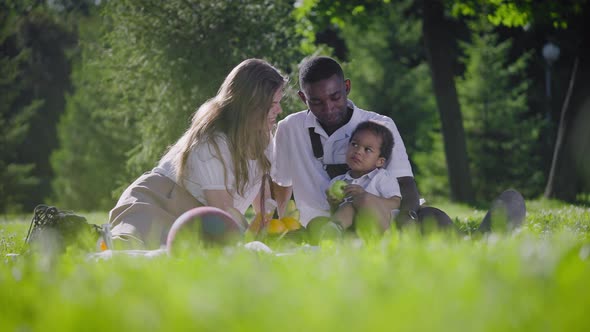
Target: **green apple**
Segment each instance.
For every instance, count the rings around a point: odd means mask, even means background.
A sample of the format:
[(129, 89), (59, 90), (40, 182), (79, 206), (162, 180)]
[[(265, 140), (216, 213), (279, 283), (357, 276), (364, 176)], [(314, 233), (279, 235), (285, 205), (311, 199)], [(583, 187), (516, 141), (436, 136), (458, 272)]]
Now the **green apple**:
[(343, 200), (345, 196), (344, 189), (344, 187), (348, 185), (348, 183), (343, 180), (336, 180), (330, 187), (328, 191), (328, 195), (329, 195), (333, 198), (339, 200)]
[(319, 242), (322, 227), (326, 224), (331, 221), (331, 218), (326, 216), (318, 216), (313, 218), (309, 221), (305, 227), (306, 231), (307, 239), (311, 245), (317, 245)]

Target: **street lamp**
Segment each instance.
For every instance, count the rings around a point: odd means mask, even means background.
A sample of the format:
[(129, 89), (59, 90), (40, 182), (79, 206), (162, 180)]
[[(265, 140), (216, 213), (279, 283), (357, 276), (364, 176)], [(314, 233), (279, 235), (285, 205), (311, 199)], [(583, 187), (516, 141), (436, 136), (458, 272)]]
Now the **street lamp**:
[(551, 98), (551, 71), (553, 63), (557, 60), (560, 54), (560, 50), (558, 46), (549, 41), (543, 46), (542, 53), (547, 65), (546, 68), (546, 95), (550, 101)]

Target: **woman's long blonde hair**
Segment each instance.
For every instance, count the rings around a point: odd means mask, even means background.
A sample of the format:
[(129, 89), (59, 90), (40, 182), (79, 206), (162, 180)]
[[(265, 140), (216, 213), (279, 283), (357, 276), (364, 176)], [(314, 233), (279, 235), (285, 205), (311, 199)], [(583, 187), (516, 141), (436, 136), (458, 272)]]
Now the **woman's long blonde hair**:
[(183, 179), (188, 158), (193, 148), (199, 144), (208, 143), (213, 146), (224, 167), (225, 186), (229, 189), (227, 181), (227, 161), (223, 160), (218, 146), (215, 141), (218, 134), (225, 134), (233, 165), (235, 180), (235, 188), (238, 194), (243, 195), (245, 187), (249, 180), (249, 160), (256, 160), (263, 174), (268, 173), (271, 164), (265, 155), (265, 149), (269, 146), (271, 135), (268, 127), (267, 116), (272, 106), (274, 94), (286, 84), (287, 79), (281, 75), (279, 71), (267, 62), (259, 59), (249, 59), (242, 62), (231, 71), (225, 79), (216, 96), (206, 102), (194, 113), (191, 126), (175, 144), (169, 149), (168, 154), (172, 154), (172, 161), (176, 171), (177, 183), (184, 186)]

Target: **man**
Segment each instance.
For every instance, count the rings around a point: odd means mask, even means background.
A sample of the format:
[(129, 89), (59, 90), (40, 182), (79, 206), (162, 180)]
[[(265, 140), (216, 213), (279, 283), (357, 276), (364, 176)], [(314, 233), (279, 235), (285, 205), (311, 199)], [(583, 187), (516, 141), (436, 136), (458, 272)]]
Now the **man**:
[[(361, 121), (375, 120), (384, 124), (392, 132), (395, 142), (391, 158), (386, 167), (399, 181), (402, 192), (402, 214), (418, 208), (418, 194), (411, 167), (402, 139), (393, 120), (385, 116), (358, 108), (347, 98), (351, 88), (351, 81), (345, 78), (341, 67), (334, 59), (327, 57), (312, 57), (303, 62), (300, 68), (299, 81), (300, 89), (299, 96), (308, 109), (288, 116), (279, 123), (274, 142), (273, 163), (271, 173), (274, 184), (274, 192), (280, 215), (284, 212), (286, 201), (293, 195), (301, 214), (300, 221), (304, 226), (315, 216), (328, 216), (330, 211), (325, 192), (334, 174), (329, 175), (328, 171), (345, 163), (346, 152), (351, 133)], [(383, 198), (367, 195), (356, 199), (378, 200)], [(342, 174), (347, 170), (342, 167), (338, 173)], [(314, 146), (313, 140), (318, 140)]]
[[(452, 221), (446, 213), (433, 207), (421, 207), (417, 188), (404, 144), (395, 124), (391, 118), (358, 108), (347, 98), (351, 88), (351, 80), (345, 79), (341, 66), (333, 58), (321, 56), (306, 59), (300, 67), (299, 82), (300, 87), (299, 96), (308, 109), (292, 114), (279, 122), (274, 140), (271, 174), (273, 181), (274, 196), (278, 204), (278, 214), (282, 217), (292, 193), (300, 211), (300, 221), (304, 226), (315, 216), (329, 216), (330, 210), (325, 192), (332, 177), (346, 173), (344, 166), (346, 151), (351, 133), (360, 122), (371, 120), (382, 122), (393, 133), (394, 143), (391, 157), (385, 168), (398, 180), (402, 197), (400, 211), (397, 221), (400, 226), (417, 221), (423, 231), (427, 220), (432, 220), (438, 227), (450, 227), (456, 230)], [(525, 202), (521, 194), (514, 190), (506, 190), (494, 202), (478, 229), (483, 232), (488, 232), (496, 221), (504, 223), (509, 230), (520, 226), (526, 214)], [(387, 204), (371, 204), (382, 198), (368, 194), (354, 198), (363, 200), (363, 205), (382, 206)], [(375, 211), (382, 214), (392, 211)]]

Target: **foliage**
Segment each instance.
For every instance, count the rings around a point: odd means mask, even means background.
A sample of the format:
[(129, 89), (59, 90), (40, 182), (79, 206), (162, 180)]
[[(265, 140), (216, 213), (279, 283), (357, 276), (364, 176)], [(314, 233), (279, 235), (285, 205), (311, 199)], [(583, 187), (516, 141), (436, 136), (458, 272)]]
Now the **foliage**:
[(198, 1), (189, 2), (173, 1), (172, 2), (146, 1), (108, 3), (105, 14), (112, 20), (113, 30), (107, 37), (111, 45), (113, 54), (109, 59), (109, 67), (115, 70), (113, 79), (119, 86), (125, 100), (109, 116), (125, 116), (135, 123), (140, 138), (131, 154), (130, 167), (136, 173), (152, 166), (167, 146), (175, 141), (188, 124), (189, 116), (199, 104), (214, 95), (221, 82), (230, 69), (245, 58), (252, 57), (266, 58), (281, 68), (286, 68), (293, 58), (293, 48), (291, 42), (289, 6), (276, 4), (271, 1), (254, 0), (238, 2)]
[(513, 0), (509, 1), (501, 0), (456, 0), (448, 2), (454, 16), (475, 16), (479, 13), (484, 13), (485, 17), (494, 25), (501, 25), (509, 27), (521, 27), (533, 24), (550, 24), (555, 28), (566, 29), (570, 20), (574, 17), (581, 14), (583, 5), (587, 4), (587, 0), (576, 0), (560, 1), (544, 0), (540, 1), (520, 0)]
[(27, 224), (0, 223), (0, 254), (5, 258), (0, 268), (0, 311), (0, 329), (7, 332), (20, 329), (72, 331), (89, 330), (161, 331), (180, 330), (298, 331), (307, 330), (338, 331), (376, 330), (439, 331), (557, 330), (584, 331), (590, 327), (590, 321), (585, 310), (590, 304), (588, 279), (590, 275), (590, 211), (586, 208), (564, 205), (548, 207), (533, 201), (522, 232), (509, 235), (494, 235), (484, 238), (456, 238), (442, 234), (424, 236), (408, 233), (393, 233), (372, 241), (323, 242), (320, 247), (272, 248), (276, 254), (257, 253), (245, 250), (241, 245), (223, 248), (201, 248), (192, 254), (176, 257), (162, 256), (151, 258), (119, 254), (104, 260), (71, 251), (52, 264), (41, 257), (6, 258), (6, 252), (14, 252), (14, 243), (21, 243)]
[[(278, 3), (268, 0), (222, 1), (162, 1), (144, 0), (108, 2), (104, 4), (102, 25), (105, 30), (97, 43), (87, 45), (86, 57), (81, 60), (77, 80), (79, 89), (68, 101), (68, 114), (60, 128), (64, 147), (55, 157), (54, 168), (65, 168), (56, 182), (56, 187), (68, 188), (69, 192), (60, 194), (60, 198), (72, 204), (74, 208), (92, 205), (104, 208), (112, 198), (104, 196), (117, 183), (120, 191), (134, 178), (155, 165), (167, 146), (175, 142), (188, 125), (191, 115), (201, 103), (213, 96), (227, 73), (242, 60), (252, 57), (264, 58), (287, 73), (292, 71), (291, 65), (301, 57), (297, 47), (294, 20), (291, 14), (292, 6), (285, 2)], [(93, 149), (79, 149), (73, 144), (65, 144), (70, 134), (88, 128), (88, 136), (95, 145)], [(89, 202), (73, 201), (72, 197), (83, 197), (89, 191), (97, 192)], [(87, 168), (76, 169), (77, 160), (81, 160)], [(117, 151), (108, 153), (114, 143)]]
[(0, 115), (0, 125), (3, 135), (0, 150), (0, 177), (2, 181), (0, 192), (0, 211), (28, 209), (44, 200), (50, 194), (49, 179), (53, 176), (49, 164), (49, 154), (56, 144), (55, 124), (59, 115), (62, 111), (64, 102), (63, 93), (69, 86), (69, 65), (67, 53), (74, 39), (68, 24), (61, 21), (41, 3), (30, 1), (19, 2), (6, 1), (1, 4), (0, 25), (0, 47), (1, 79), (0, 86), (2, 99)]
[(501, 41), (489, 23), (481, 20), (476, 20), (470, 24), (472, 32), (471, 42), (461, 44), (466, 55), (463, 59), (466, 69), (464, 76), (458, 80), (458, 87), (468, 141), (468, 148), (476, 193), (479, 199), (490, 199), (508, 187), (514, 187), (527, 196), (534, 195), (542, 190), (544, 177), (541, 172), (540, 157), (536, 150), (536, 145), (539, 139), (540, 119), (527, 115), (527, 94), (530, 83), (523, 75), (530, 55), (526, 53), (512, 63), (507, 63), (507, 57), (511, 47), (511, 40)]
[(20, 210), (22, 206), (21, 202), (25, 198), (24, 192), (31, 186), (38, 184), (38, 180), (32, 173), (34, 164), (19, 162), (17, 156), (17, 152), (29, 131), (29, 123), (30, 119), (43, 102), (38, 100), (30, 101), (29, 105), (21, 105), (27, 102), (19, 100), (26, 86), (23, 76), (22, 69), (31, 57), (30, 51), (16, 48), (17, 42), (14, 29), (16, 19), (15, 15), (6, 15), (3, 20), (2, 32), (0, 42), (2, 51), (0, 61), (0, 95), (2, 99), (0, 106), (0, 211)]
[(120, 93), (115, 86), (109, 84), (109, 72), (103, 69), (104, 45), (99, 42), (101, 29), (99, 20), (93, 16), (81, 21), (79, 32), (80, 53), (75, 62), (72, 77), (75, 93), (67, 97), (66, 109), (58, 125), (60, 147), (52, 154), (51, 159), (56, 176), (52, 182), (57, 206), (87, 210), (106, 210), (113, 206), (112, 191), (123, 184), (120, 174), (125, 174), (125, 162), (127, 150), (137, 138), (135, 131), (123, 131), (119, 128), (121, 119), (111, 119), (104, 114), (117, 104)]
[[(430, 195), (448, 193), (445, 168), (435, 167), (444, 163), (445, 159), (441, 152), (435, 160), (435, 151), (437, 147), (442, 151), (442, 145), (435, 143), (441, 141), (440, 126), (433, 96), (428, 67), (423, 59), (420, 35), (421, 24), (419, 20), (404, 15), (410, 2), (400, 2), (384, 7), (380, 15), (373, 15), (370, 23), (360, 27), (354, 24), (354, 19), (342, 28), (349, 50), (349, 63), (344, 67), (353, 83), (351, 98), (361, 107), (393, 118), (402, 136), (408, 154), (413, 162), (414, 172), (418, 179), (421, 191)], [(428, 185), (427, 174), (438, 178), (441, 182)], [(421, 155), (428, 155), (427, 160), (421, 159)]]
[[(326, 1), (312, 0), (290, 1), (250, 0), (230, 1), (196, 0), (163, 2), (154, 0), (95, 1), (91, 0), (5, 0), (0, 3), (0, 159), (0, 211), (27, 209), (49, 197), (51, 184), (56, 205), (79, 209), (108, 209), (121, 191), (131, 180), (154, 165), (167, 146), (175, 141), (188, 124), (189, 116), (203, 101), (212, 96), (223, 78), (235, 64), (247, 57), (263, 57), (294, 77), (297, 64), (304, 55), (315, 53), (333, 54), (341, 57), (347, 74), (353, 80), (352, 99), (363, 108), (391, 116), (396, 121), (412, 161), (420, 190), (429, 201), (433, 195), (448, 195), (448, 183), (440, 130), (421, 43), (420, 2), (376, 0)], [(582, 6), (587, 6), (587, 0), (571, 0), (566, 2), (517, 0), (505, 1), (455, 0), (445, 2), (448, 10), (463, 20), (479, 16), (502, 26), (524, 26), (550, 23), (561, 29), (570, 41), (560, 38), (564, 61), (582, 32), (571, 33)], [(529, 195), (538, 194), (542, 168), (537, 159), (539, 152), (530, 139), (539, 135), (531, 124), (537, 120), (522, 115), (507, 126), (519, 129), (519, 137), (504, 145), (524, 141), (526, 146), (518, 148), (519, 167), (511, 174), (502, 174), (502, 180)], [(294, 92), (296, 80), (292, 80), (284, 100), (282, 117), (302, 107)], [(496, 178), (491, 177), (478, 186), (495, 195)], [(529, 41), (510, 49), (531, 47), (541, 37), (528, 34)], [(333, 49), (318, 44), (328, 31)], [(481, 152), (485, 145), (472, 131), (471, 139)], [(518, 85), (518, 80), (511, 76), (503, 89)], [(489, 161), (485, 159), (473, 161), (483, 167), (498, 160)], [(541, 69), (530, 67), (528, 72), (534, 79)], [(95, 11), (96, 3), (101, 3), (102, 15)], [(522, 94), (511, 102), (520, 105)], [(70, 92), (70, 79), (75, 89)], [(527, 114), (536, 113), (534, 106)]]
[(450, 197), (450, 191), (447, 167), (442, 137), (442, 132), (440, 130), (434, 130), (427, 134), (418, 133), (423, 136), (430, 136), (432, 146), (430, 150), (416, 150), (413, 155), (409, 155), (415, 167), (413, 167), (420, 194), (427, 202), (435, 198), (446, 197)]
[(428, 70), (421, 45), (421, 21), (414, 15), (413, 1), (398, 1), (394, 3), (379, 1), (305, 1), (299, 11), (304, 13), (316, 33), (320, 33), (323, 29), (335, 29), (346, 45), (346, 60), (343, 65), (346, 74), (352, 81), (351, 98), (359, 107), (385, 115), (393, 118), (404, 140), (404, 144), (414, 166), (414, 170), (421, 192), (431, 195), (448, 194), (448, 182), (446, 175), (445, 161), (441, 143), (440, 128)]

